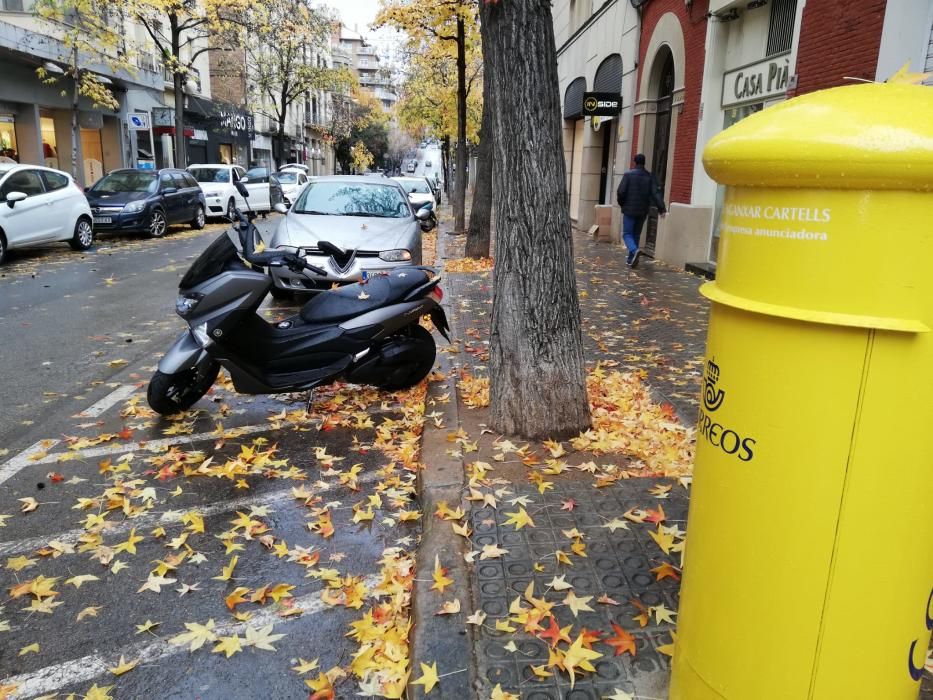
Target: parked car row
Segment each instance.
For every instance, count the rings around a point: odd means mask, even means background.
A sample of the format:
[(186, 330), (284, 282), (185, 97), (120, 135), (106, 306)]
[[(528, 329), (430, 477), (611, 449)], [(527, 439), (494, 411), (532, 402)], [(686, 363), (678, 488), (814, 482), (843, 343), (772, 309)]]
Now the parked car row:
[(91, 248), (96, 232), (144, 233), (153, 238), (163, 237), (171, 225), (186, 224), (197, 230), (203, 228), (208, 217), (232, 218), (234, 208), (247, 208), (247, 201), (238, 193), (235, 183), (243, 182), (249, 193), (248, 207), (257, 212), (271, 212), (276, 204), (284, 201), (290, 207), (310, 180), (305, 166), (290, 163), (277, 173), (264, 166), (247, 170), (237, 165), (193, 164), (186, 170), (167, 168), (156, 171), (129, 169), (114, 170), (83, 191), (68, 173), (40, 166), (0, 163), (0, 264), (9, 249), (65, 240), (77, 251)]

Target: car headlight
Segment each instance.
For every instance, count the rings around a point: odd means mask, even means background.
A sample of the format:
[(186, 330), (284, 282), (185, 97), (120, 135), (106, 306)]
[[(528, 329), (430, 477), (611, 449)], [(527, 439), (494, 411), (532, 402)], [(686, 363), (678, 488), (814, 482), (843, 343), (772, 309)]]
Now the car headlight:
[(180, 316), (185, 316), (194, 309), (203, 297), (203, 295), (195, 293), (196, 294), (187, 294), (179, 295), (176, 301), (176, 311)]
[(144, 210), (146, 206), (146, 200), (137, 200), (127, 204), (124, 208), (124, 213), (136, 213), (140, 212)]
[(398, 262), (411, 260), (411, 254), (409, 250), (405, 249), (395, 249), (380, 252), (378, 257), (382, 260), (388, 262)]

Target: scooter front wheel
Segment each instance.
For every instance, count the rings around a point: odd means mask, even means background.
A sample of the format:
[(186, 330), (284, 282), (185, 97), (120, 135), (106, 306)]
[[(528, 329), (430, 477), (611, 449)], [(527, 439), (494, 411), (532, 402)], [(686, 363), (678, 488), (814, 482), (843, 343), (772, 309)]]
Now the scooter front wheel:
[(173, 374), (165, 374), (157, 370), (148, 384), (147, 401), (152, 409), (162, 415), (171, 415), (188, 409), (207, 393), (218, 376), (220, 366), (215, 360), (207, 360), (196, 367)]

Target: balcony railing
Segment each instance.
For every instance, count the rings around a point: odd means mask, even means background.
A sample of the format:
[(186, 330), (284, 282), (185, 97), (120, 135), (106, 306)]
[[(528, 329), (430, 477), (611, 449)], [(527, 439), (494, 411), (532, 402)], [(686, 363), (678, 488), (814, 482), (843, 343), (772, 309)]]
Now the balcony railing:
[[(195, 81), (197, 93), (200, 93), (202, 86), (201, 78), (199, 70), (194, 68), (189, 68), (186, 75), (183, 78), (183, 85), (188, 79)], [(173, 73), (168, 66), (163, 65), (162, 69), (164, 81), (169, 84), (174, 84), (174, 79)]]

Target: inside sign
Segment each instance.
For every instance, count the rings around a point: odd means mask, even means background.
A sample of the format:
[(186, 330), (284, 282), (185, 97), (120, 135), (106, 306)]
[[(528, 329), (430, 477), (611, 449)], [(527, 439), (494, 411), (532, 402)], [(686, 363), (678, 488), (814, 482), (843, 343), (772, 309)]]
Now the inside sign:
[(609, 92), (585, 92), (583, 98), (583, 115), (588, 116), (611, 117), (617, 115), (621, 110), (622, 104), (621, 97), (617, 94)]

